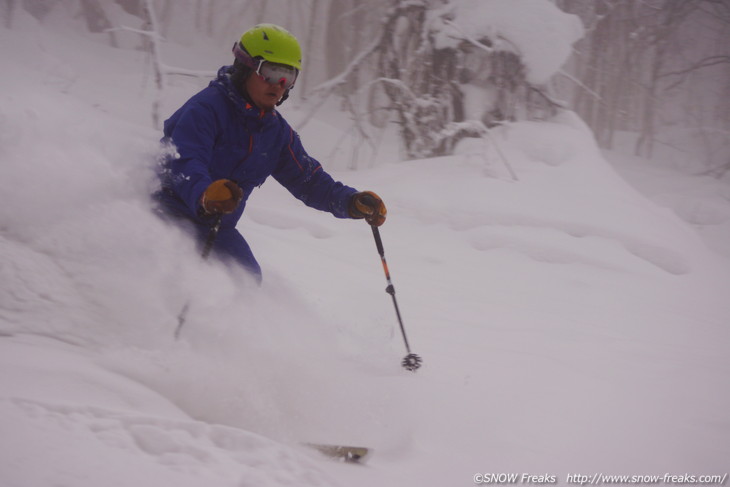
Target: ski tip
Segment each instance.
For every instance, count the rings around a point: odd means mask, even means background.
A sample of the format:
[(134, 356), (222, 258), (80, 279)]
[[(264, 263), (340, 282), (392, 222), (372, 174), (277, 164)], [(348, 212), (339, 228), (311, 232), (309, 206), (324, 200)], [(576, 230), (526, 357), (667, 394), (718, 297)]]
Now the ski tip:
[(328, 457), (349, 463), (364, 463), (371, 454), (372, 450), (366, 447), (328, 444), (306, 443), (306, 446), (314, 449)]

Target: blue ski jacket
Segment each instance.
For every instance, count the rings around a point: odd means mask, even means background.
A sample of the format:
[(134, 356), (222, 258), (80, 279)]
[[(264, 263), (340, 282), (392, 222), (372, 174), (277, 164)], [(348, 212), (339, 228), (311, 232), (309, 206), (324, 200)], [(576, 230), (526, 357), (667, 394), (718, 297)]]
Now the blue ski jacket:
[(272, 176), (297, 198), (310, 207), (329, 212), (339, 218), (349, 218), (349, 202), (356, 190), (337, 181), (324, 171), (319, 162), (308, 155), (302, 145), (298, 135), (277, 111), (264, 112), (249, 104), (233, 86), (230, 78), (231, 66), (223, 66), (209, 86), (192, 97), (165, 122), (163, 144), (167, 147), (158, 169), (162, 189), (154, 195), (163, 214), (194, 223), (194, 233), (200, 242), (204, 242), (216, 217), (202, 213), (200, 206), (201, 196), (210, 183), (219, 179), (228, 179), (237, 183), (243, 191), (243, 200), (234, 213), (223, 216), (213, 249), (218, 255), (231, 257), (261, 279), (261, 270), (248, 244), (235, 227), (254, 188), (261, 186), (268, 177)]
[(324, 171), (320, 163), (306, 153), (298, 135), (277, 111), (266, 113), (251, 105), (234, 89), (230, 80), (231, 66), (223, 66), (218, 72), (218, 76), (204, 89), (192, 97), (164, 123), (164, 141), (172, 144), (171, 154), (162, 161), (160, 174), (162, 186), (160, 198), (167, 208), (200, 224), (210, 223), (210, 217), (200, 214), (199, 202), (204, 191), (213, 180), (225, 178), (236, 182), (243, 191), (243, 200), (235, 212), (224, 216), (221, 227), (234, 227), (244, 211), (247, 200), (254, 188), (261, 186), (268, 177), (272, 176), (292, 194), (308, 206), (331, 213), (338, 218), (349, 218), (348, 206), (355, 189), (336, 181)]

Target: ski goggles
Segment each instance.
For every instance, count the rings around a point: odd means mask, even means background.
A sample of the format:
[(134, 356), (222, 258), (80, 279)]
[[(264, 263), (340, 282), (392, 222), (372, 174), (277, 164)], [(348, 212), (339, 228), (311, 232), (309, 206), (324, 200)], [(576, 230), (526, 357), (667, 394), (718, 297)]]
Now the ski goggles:
[(255, 72), (265, 81), (270, 84), (280, 84), (286, 89), (290, 89), (293, 87), (298, 75), (298, 70), (294, 67), (270, 62), (262, 59), (259, 64)]
[(266, 82), (270, 84), (281, 84), (283, 88), (288, 90), (293, 87), (298, 76), (298, 70), (291, 66), (271, 62), (264, 59), (254, 59), (240, 47), (239, 43), (236, 43), (233, 48), (233, 52), (236, 58), (254, 70), (257, 75)]

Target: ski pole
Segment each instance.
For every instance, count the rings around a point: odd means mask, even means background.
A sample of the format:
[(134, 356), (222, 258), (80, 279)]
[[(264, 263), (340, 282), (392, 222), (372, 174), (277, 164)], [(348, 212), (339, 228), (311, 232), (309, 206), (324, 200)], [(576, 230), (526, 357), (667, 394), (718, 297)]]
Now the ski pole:
[[(202, 259), (206, 260), (211, 251), (221, 225), (222, 214), (219, 214), (216, 218), (213, 226), (209, 232), (205, 242), (203, 250), (201, 254)], [(182, 327), (186, 320), (188, 311), (191, 302), (190, 298), (183, 307), (178, 316), (178, 324), (175, 333), (175, 339), (179, 339), (180, 334)]]
[(422, 361), (421, 357), (411, 352), (410, 348), (397, 302), (395, 294), (395, 289), (392, 283), (389, 271), (379, 230), (377, 226), (371, 225), (372, 230), (378, 252), (379, 253), (388, 285), (385, 291), (391, 295), (400, 328), (408, 355), (402, 360), (401, 364), (406, 370), (413, 371), (417, 370), (421, 365)]

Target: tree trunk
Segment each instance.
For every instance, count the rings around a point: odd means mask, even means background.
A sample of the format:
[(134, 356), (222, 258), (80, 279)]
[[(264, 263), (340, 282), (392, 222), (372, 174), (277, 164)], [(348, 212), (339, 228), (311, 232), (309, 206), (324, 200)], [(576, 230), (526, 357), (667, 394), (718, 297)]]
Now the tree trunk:
[(148, 45), (152, 60), (152, 64), (154, 71), (155, 84), (157, 88), (157, 96), (153, 102), (152, 113), (153, 126), (160, 129), (160, 100), (165, 83), (165, 74), (161, 64), (162, 64), (159, 46), (159, 26), (154, 8), (152, 4), (152, 0), (143, 0), (146, 29), (149, 33), (148, 37), (149, 41)]

